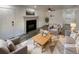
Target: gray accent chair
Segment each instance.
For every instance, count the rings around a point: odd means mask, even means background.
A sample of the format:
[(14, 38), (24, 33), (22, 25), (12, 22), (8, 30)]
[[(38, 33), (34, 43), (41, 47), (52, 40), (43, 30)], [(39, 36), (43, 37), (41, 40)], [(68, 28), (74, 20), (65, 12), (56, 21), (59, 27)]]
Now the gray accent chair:
[(77, 54), (77, 52), (75, 44), (76, 43), (74, 39), (68, 36), (66, 36), (62, 39), (58, 39), (60, 40), (58, 41), (56, 47), (55, 45), (54, 54)]
[(76, 45), (75, 47), (76, 42), (73, 38), (69, 36), (65, 36), (65, 47), (64, 45), (65, 53), (68, 54), (77, 54)]
[(70, 36), (71, 31), (70, 24), (63, 24), (62, 31), (63, 35), (68, 36)]

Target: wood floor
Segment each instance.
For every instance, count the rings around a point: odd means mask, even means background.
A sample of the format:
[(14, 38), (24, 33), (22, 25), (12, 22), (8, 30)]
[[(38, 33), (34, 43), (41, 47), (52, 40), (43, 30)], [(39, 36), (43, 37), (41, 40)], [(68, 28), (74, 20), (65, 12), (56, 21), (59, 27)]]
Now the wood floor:
[[(76, 49), (72, 48), (66, 49), (65, 51), (64, 46), (64, 44), (60, 42), (56, 45), (59, 45), (55, 47), (54, 52), (50, 52), (50, 49), (48, 47), (47, 51), (43, 52), (45, 54), (51, 54), (49, 53), (56, 54), (65, 54), (63, 53), (68, 54), (75, 54), (76, 53)], [(39, 33), (40, 27), (39, 29), (37, 29), (28, 33), (29, 34), (22, 35), (20, 38), (22, 42), (27, 40), (28, 41), (28, 45), (29, 47), (31, 47), (29, 46), (34, 47), (31, 42), (30, 44), (29, 41), (30, 43), (32, 39), (30, 38), (32, 37)], [(31, 52), (32, 54), (36, 54), (34, 53), (39, 54), (41, 53), (41, 49), (38, 47), (36, 48), (34, 48)], [(47, 30), (48, 27), (46, 26), (44, 26), (40, 28), (44, 29)], [(63, 41), (63, 40), (60, 39), (60, 41), (64, 42)], [(65, 53), (66, 50), (67, 53)]]

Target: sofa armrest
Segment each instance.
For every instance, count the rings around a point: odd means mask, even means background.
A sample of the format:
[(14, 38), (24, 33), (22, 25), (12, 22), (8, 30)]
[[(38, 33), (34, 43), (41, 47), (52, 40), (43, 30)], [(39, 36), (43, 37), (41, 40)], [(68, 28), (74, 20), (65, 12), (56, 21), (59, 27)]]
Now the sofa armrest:
[(11, 41), (16, 45), (20, 43), (20, 37), (18, 36), (11, 39)]
[(11, 54), (27, 54), (27, 45), (23, 46), (10, 53)]

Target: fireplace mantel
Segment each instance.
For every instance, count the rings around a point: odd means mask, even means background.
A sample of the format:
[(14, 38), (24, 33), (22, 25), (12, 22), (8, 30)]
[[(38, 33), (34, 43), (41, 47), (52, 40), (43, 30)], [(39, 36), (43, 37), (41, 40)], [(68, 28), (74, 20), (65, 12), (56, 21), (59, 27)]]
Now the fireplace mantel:
[(30, 18), (38, 18), (38, 16), (28, 15), (23, 17), (25, 18), (23, 19)]

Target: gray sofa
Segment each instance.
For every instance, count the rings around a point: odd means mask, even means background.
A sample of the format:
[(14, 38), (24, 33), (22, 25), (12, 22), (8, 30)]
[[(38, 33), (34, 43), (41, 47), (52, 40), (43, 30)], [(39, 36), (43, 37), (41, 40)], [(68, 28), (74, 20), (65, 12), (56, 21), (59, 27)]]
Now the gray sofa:
[(15, 50), (9, 53), (12, 54), (27, 54), (28, 53), (27, 50), (27, 45), (23, 45), (25, 46), (21, 46)]
[(16, 48), (14, 51), (10, 51), (7, 45), (6, 40), (5, 41), (1, 39), (0, 40), (1, 44), (0, 42), (0, 54), (27, 54), (27, 46), (26, 42), (20, 42), (20, 38), (12, 38), (14, 39), (10, 39), (14, 44)]
[(60, 33), (61, 29), (61, 25), (59, 24), (56, 24), (52, 25), (48, 27), (48, 31), (56, 35), (58, 35)]

